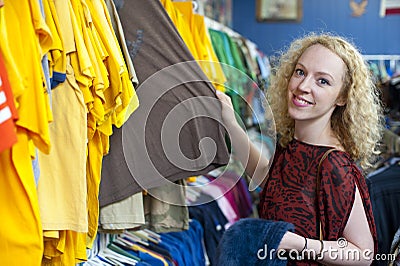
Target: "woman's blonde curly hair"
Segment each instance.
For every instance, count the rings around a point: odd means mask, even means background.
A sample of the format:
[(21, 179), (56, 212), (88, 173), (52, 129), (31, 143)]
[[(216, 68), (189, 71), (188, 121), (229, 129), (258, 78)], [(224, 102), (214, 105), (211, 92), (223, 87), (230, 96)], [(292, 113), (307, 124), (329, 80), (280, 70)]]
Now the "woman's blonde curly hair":
[(371, 72), (356, 47), (345, 38), (328, 33), (317, 34), (312, 32), (304, 37), (296, 40), (292, 43), (287, 51), (281, 55), (276, 65), (273, 69), (273, 74), (271, 78), (271, 84), (267, 91), (268, 101), (273, 112), (276, 125), (276, 130), (280, 137), (280, 143), (284, 148), (294, 138), (294, 120), (288, 115), (287, 89), (289, 81), (299, 58), (306, 49), (315, 44), (320, 44), (327, 48), (339, 56), (344, 62), (347, 68), (345, 75), (342, 89), (338, 97), (345, 102), (345, 106), (337, 106), (332, 115), (331, 120), (331, 125), (334, 132), (344, 148), (350, 155), (364, 169), (368, 167), (374, 155), (378, 153), (377, 149), (377, 145), (381, 138), (383, 126), (383, 118), (382, 107), (377, 89), (372, 79)]

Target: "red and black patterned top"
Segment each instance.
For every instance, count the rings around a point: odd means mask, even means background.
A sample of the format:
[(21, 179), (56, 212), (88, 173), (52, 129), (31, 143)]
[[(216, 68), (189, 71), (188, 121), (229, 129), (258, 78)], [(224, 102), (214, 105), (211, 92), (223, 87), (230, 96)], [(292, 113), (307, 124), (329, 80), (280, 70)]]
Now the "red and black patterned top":
[[(324, 153), (333, 147), (312, 145), (294, 139), (285, 149), (279, 148), (277, 150), (269, 173), (269, 177), (260, 196), (259, 214), (261, 218), (272, 220), (280, 220), (295, 224), (295, 232), (305, 237), (316, 239), (318, 235), (316, 231), (316, 218), (315, 197), (316, 179), (318, 165)], [(324, 240), (336, 240), (342, 236), (354, 202), (356, 185), (360, 192), (375, 245), (375, 253), (377, 246), (377, 240), (375, 227), (367, 185), (361, 172), (348, 153), (336, 150), (330, 153), (323, 162), (321, 168), (320, 198), (319, 206)], [(317, 265), (317, 263), (301, 262), (290, 262), (288, 265)]]

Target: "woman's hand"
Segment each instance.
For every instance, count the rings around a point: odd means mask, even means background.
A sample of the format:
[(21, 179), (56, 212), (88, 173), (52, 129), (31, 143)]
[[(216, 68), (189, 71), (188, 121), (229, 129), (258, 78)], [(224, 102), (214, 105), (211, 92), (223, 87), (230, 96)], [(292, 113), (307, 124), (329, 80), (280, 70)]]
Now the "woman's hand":
[(236, 119), (232, 103), (230, 97), (221, 92), (217, 91), (217, 96), (221, 102), (222, 108), (222, 121), (227, 130), (232, 146), (232, 151), (236, 156), (236, 157), (242, 164), (245, 169), (247, 175), (252, 178), (252, 184), (256, 185), (253, 187), (249, 187), (251, 191), (261, 184), (262, 180), (264, 180), (267, 175), (269, 167), (269, 160), (265, 157), (262, 156), (258, 148), (253, 145), (242, 127), (241, 127)]
[(224, 125), (228, 127), (232, 125), (234, 125), (238, 124), (236, 119), (234, 110), (233, 105), (229, 96), (222, 92), (218, 91), (216, 91), (216, 94), (218, 98), (221, 102), (222, 110), (222, 117)]
[(315, 260), (325, 265), (370, 265), (373, 257), (373, 244), (371, 249), (367, 249), (357, 246), (353, 243), (349, 242), (343, 236), (336, 241), (331, 241), (306, 238), (295, 233), (287, 231), (284, 235), (278, 247), (278, 251), (281, 249), (286, 250), (290, 259), (306, 259)]

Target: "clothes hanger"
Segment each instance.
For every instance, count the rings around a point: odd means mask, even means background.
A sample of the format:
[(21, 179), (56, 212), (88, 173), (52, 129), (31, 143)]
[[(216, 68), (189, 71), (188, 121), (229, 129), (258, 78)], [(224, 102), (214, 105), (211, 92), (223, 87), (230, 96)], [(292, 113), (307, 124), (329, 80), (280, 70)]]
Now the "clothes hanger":
[(137, 262), (138, 262), (142, 260), (138, 257), (133, 255), (117, 245), (114, 242), (110, 244), (107, 247), (111, 250), (125, 257), (135, 260)]
[(139, 243), (145, 246), (149, 246), (148, 242), (142, 238), (136, 235), (131, 232), (127, 231), (126, 231), (121, 234), (122, 238), (123, 237), (127, 240), (133, 243)]
[(118, 236), (114, 241), (114, 243), (116, 243), (125, 247), (129, 247), (133, 245), (133, 242), (130, 242), (128, 239), (124, 238), (120, 237), (122, 236)]
[(106, 262), (113, 266), (120, 266), (124, 265), (122, 264), (117, 260), (106, 255), (102, 255), (104, 254), (100, 255), (103, 256), (102, 259), (104, 261), (108, 261)]
[(207, 173), (210, 175), (217, 177), (224, 172), (225, 168), (225, 166), (224, 166), (217, 168)]
[(98, 234), (95, 239), (95, 240), (91, 249), (87, 249), (87, 260), (90, 261), (93, 259), (95, 259), (99, 251), (99, 240), (100, 242), (99, 234)]
[(148, 229), (143, 229), (143, 231), (148, 233), (150, 235), (159, 240), (161, 240), (161, 235)]
[(197, 187), (193, 186), (187, 186), (186, 189), (186, 199), (190, 202), (196, 202), (196, 201), (201, 195), (201, 193), (199, 192)]
[(93, 247), (89, 250), (88, 261), (95, 263), (95, 265), (104, 266), (105, 266), (115, 265), (116, 264), (106, 258), (102, 255), (100, 254), (101, 250), (105, 249), (107, 244), (109, 240), (107, 234), (97, 234)]
[[(100, 265), (109, 266), (111, 265), (112, 266), (116, 265), (114, 264), (116, 263), (104, 257), (102, 256), (104, 255), (97, 254), (96, 256), (96, 260), (97, 259), (100, 261)], [(97, 262), (95, 259), (94, 261)]]
[(99, 254), (113, 262), (114, 262), (119, 266), (119, 265), (124, 266), (126, 262), (129, 265), (136, 265), (138, 261), (125, 256), (118, 253), (108, 248), (104, 250)]
[(135, 265), (138, 261), (130, 259), (119, 254), (112, 250), (108, 247), (112, 242), (115, 238), (110, 234), (100, 234), (100, 238), (99, 245), (100, 248), (97, 257), (98, 257), (103, 261), (107, 263), (109, 263), (109, 265), (124, 266), (123, 262), (124, 263), (127, 263), (131, 265)]
[(157, 244), (161, 241), (158, 239), (156, 239), (151, 236), (147, 233), (142, 230), (138, 230), (140, 231), (135, 231), (131, 233), (137, 236), (142, 239), (149, 241), (155, 244)]
[(196, 1), (192, 1), (193, 8), (193, 12), (196, 13), (197, 13), (199, 6), (198, 2)]

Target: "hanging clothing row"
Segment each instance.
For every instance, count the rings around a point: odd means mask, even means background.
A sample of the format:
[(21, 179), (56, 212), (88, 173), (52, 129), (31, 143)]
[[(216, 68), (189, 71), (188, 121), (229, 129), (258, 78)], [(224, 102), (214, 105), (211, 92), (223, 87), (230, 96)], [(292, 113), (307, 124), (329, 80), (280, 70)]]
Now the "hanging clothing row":
[[(368, 186), (377, 231), (378, 239), (378, 254), (390, 254), (391, 250), (391, 245), (395, 237), (396, 232), (400, 226), (400, 215), (399, 217), (400, 208), (399, 204), (400, 198), (400, 181), (399, 177), (400, 167), (400, 157), (392, 156), (385, 160), (379, 168), (368, 174), (366, 181)], [(387, 262), (381, 261), (375, 261), (376, 265), (387, 265)]]
[(400, 55), (363, 55), (364, 59), (366, 60), (369, 65), (372, 72), (377, 82), (384, 83), (400, 75)]
[(2, 77), (7, 75), (13, 95), (7, 101), (14, 101), (18, 117), (15, 121), (16, 143), (0, 154), (2, 182), (1, 188), (2, 202), (10, 201), (14, 204), (3, 204), (1, 211), (7, 218), (3, 219), (1, 232), (7, 247), (0, 247), (1, 256), (4, 264), (39, 265), (41, 261), (54, 258), (64, 254), (64, 261), (69, 264), (86, 258), (86, 249), (96, 236), (98, 208), (97, 199), (102, 157), (108, 150), (108, 139), (112, 132), (112, 126), (121, 126), (127, 116), (137, 108), (137, 97), (118, 43), (107, 14), (106, 7), (102, 1), (89, 2), (84, 6), (78, 1), (31, 1), (5, 1), (0, 10), (2, 42), (1, 49), (6, 71), (2, 72)]
[[(233, 39), (225, 33), (207, 27), (203, 16), (194, 13), (191, 2), (154, 1), (82, 0), (5, 0), (0, 10), (0, 29), (2, 36), (0, 59), (0, 152), (1, 200), (13, 204), (3, 204), (0, 210), (3, 215), (0, 232), (5, 240), (0, 247), (0, 256), (4, 264), (39, 265), (71, 265), (88, 260), (86, 250), (94, 248), (98, 230), (123, 230), (147, 227), (158, 233), (171, 233), (189, 230), (191, 223), (185, 195), (187, 177), (202, 176), (229, 163), (229, 154), (225, 139), (225, 130), (214, 117), (221, 112), (219, 105), (201, 101), (183, 106), (174, 116), (174, 129), (180, 128), (178, 149), (191, 161), (185, 168), (170, 161), (170, 154), (163, 150), (162, 129), (174, 108), (192, 99), (215, 98), (215, 90), (225, 91), (233, 97), (239, 95), (253, 105), (258, 104), (259, 114), (256, 118), (237, 103), (248, 124), (263, 123), (262, 94), (255, 89), (269, 76), (269, 61), (253, 43), (237, 35)], [(216, 143), (215, 156), (211, 159), (203, 157), (199, 144), (206, 137)], [(232, 75), (224, 64), (240, 70), (250, 78)], [(218, 47), (219, 38), (223, 38), (224, 49), (229, 47), (230, 54)], [(237, 218), (251, 214), (248, 209), (243, 212), (235, 212)], [(236, 218), (224, 215), (233, 223)], [(166, 132), (167, 137), (179, 135)], [(187, 117), (193, 114), (202, 114), (198, 117)]]
[[(129, 255), (120, 250), (112, 250), (118, 253), (121, 263), (125, 257), (137, 256), (136, 261), (144, 263), (150, 259), (154, 260), (153, 251), (157, 254), (170, 254), (162, 257), (175, 265), (215, 265), (215, 252), (221, 238), (226, 229), (241, 218), (249, 217), (253, 210), (253, 203), (245, 180), (233, 171), (213, 170), (212, 174), (217, 174), (218, 178), (211, 175), (197, 176), (195, 180), (187, 184), (185, 200), (188, 206), (189, 215), (188, 226), (185, 230), (173, 228), (161, 228), (158, 223), (149, 224), (150, 229), (139, 229), (123, 230), (119, 233), (115, 230), (100, 230), (96, 244), (89, 253), (87, 262), (81, 265), (102, 265), (101, 260), (111, 256), (110, 246), (113, 243), (125, 250), (129, 248)], [(123, 247), (119, 241), (121, 238), (130, 240), (143, 249), (139, 250), (132, 245)], [(157, 241), (140, 240), (136, 237), (143, 238), (143, 236), (155, 236)], [(162, 253), (155, 249), (151, 242), (168, 251)], [(143, 250), (150, 249), (144, 257)], [(153, 261), (154, 265), (163, 265)], [(168, 221), (161, 223), (167, 225)], [(137, 253), (132, 251), (132, 246)]]
[(267, 81), (270, 75), (271, 66), (268, 57), (261, 51), (257, 47), (254, 43), (237, 33), (223, 25), (210, 19), (206, 19), (206, 23), (209, 28), (209, 34), (215, 51), (227, 78), (227, 94), (231, 97), (235, 111), (239, 114), (246, 125), (248, 127), (265, 123), (265, 111), (263, 105), (265, 98), (264, 93), (268, 86)]
[[(391, 254), (391, 245), (395, 237), (395, 234), (400, 225), (399, 212), (400, 179), (398, 178), (400, 169), (399, 164), (400, 142), (399, 130), (400, 120), (400, 55), (365, 55), (364, 58), (368, 61), (371, 71), (375, 78), (376, 84), (381, 90), (381, 98), (384, 104), (385, 110), (386, 127), (383, 133), (382, 142), (379, 158), (374, 166), (369, 170), (366, 179), (371, 200), (372, 207), (378, 238), (378, 254)], [(374, 265), (388, 265), (387, 261), (374, 261)]]
[(388, 113), (392, 113), (389, 115), (398, 117), (399, 116), (395, 113), (399, 113), (400, 109), (400, 96), (399, 92), (400, 84), (400, 55), (364, 55), (365, 60), (368, 62), (371, 72), (378, 87), (381, 89), (382, 93), (381, 97), (383, 102), (384, 103)]
[(191, 220), (188, 230), (178, 232), (164, 233), (158, 234), (149, 230), (138, 230), (133, 232), (125, 231), (119, 234), (102, 233), (98, 235), (93, 248), (89, 252), (87, 262), (80, 264), (83, 266), (95, 265), (99, 266), (114, 265), (168, 266), (181, 265), (205, 265), (205, 255), (202, 243), (203, 229), (198, 221)]

